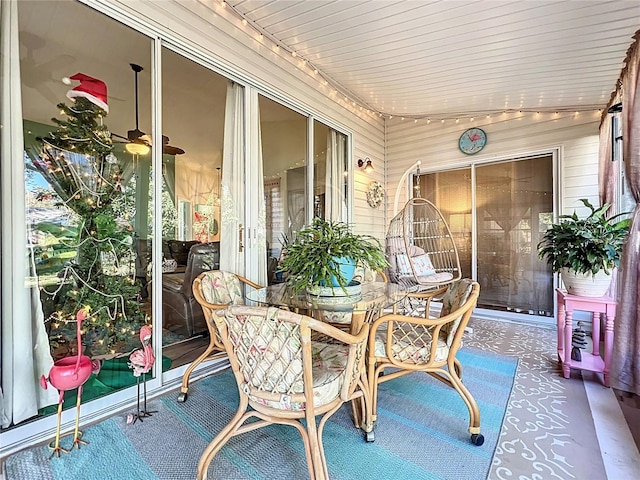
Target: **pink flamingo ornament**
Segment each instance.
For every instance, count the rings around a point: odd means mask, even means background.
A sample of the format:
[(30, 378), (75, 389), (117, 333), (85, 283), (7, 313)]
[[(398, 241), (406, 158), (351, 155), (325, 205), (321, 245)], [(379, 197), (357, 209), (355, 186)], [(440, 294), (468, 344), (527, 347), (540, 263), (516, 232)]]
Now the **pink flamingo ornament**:
[[(139, 335), (143, 348), (135, 351), (129, 356), (129, 366), (133, 369), (133, 373), (137, 380), (137, 410), (136, 414), (130, 414), (127, 419), (127, 424), (135, 423), (139, 418), (142, 423), (144, 417), (152, 416), (155, 411), (147, 411), (146, 375), (151, 369), (155, 361), (155, 358), (151, 344), (152, 328), (147, 325), (143, 325), (140, 330)], [(140, 375), (143, 379), (143, 392), (144, 398), (142, 411), (140, 408)]]
[[(49, 372), (48, 380), (43, 374), (40, 381), (42, 388), (47, 389), (47, 381), (59, 391), (59, 401), (57, 413), (57, 424), (55, 441), (50, 443), (48, 447), (52, 450), (51, 459), (54, 454), (59, 458), (61, 452), (68, 453), (75, 445), (79, 450), (81, 444), (88, 445), (86, 441), (82, 440), (82, 433), (79, 429), (80, 408), (83, 385), (88, 379), (92, 373), (98, 373), (101, 364), (97, 361), (92, 361), (90, 357), (82, 355), (81, 326), (83, 321), (88, 317), (90, 306), (85, 306), (78, 311), (76, 316), (77, 322), (77, 355), (63, 358), (55, 362)], [(60, 446), (60, 430), (62, 410), (64, 399), (64, 392), (77, 388), (76, 419), (73, 443), (69, 451)]]

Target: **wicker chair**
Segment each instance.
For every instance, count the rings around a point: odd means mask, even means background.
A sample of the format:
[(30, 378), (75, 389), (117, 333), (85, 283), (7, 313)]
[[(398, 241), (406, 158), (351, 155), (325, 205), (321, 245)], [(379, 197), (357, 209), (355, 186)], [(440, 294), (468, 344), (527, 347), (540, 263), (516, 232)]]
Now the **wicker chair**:
[(459, 258), (455, 242), (448, 225), (439, 209), (431, 202), (422, 198), (413, 198), (407, 202), (402, 210), (391, 220), (386, 237), (386, 254), (390, 265), (387, 270), (389, 281), (405, 286), (409, 292), (408, 298), (411, 313), (423, 308), (425, 319), (429, 316), (430, 300), (444, 293), (446, 286), (460, 279), (461, 273)]
[(247, 287), (258, 289), (262, 287), (239, 275), (229, 272), (217, 270), (212, 270), (200, 274), (193, 282), (193, 295), (203, 310), (210, 338), (210, 342), (206, 350), (195, 360), (191, 364), (183, 375), (181, 390), (178, 396), (178, 402), (183, 402), (187, 400), (190, 375), (197, 366), (203, 362), (226, 356), (225, 350), (214, 323), (211, 317), (213, 311), (232, 305), (244, 304), (245, 298), (244, 292)]
[[(368, 344), (368, 381), (371, 392), (371, 421), (375, 426), (377, 406), (377, 393), (379, 384), (413, 372), (426, 372), (457, 391), (468, 408), (470, 417), (469, 428), (472, 443), (479, 446), (483, 444), (484, 438), (480, 432), (480, 413), (475, 399), (462, 383), (462, 367), (456, 356), (461, 344), (464, 330), (476, 305), (480, 289), (479, 283), (468, 279), (462, 279), (449, 285), (443, 299), (443, 307), (439, 318), (428, 319), (394, 314), (389, 314), (381, 317), (372, 324)], [(387, 368), (394, 368), (390, 373), (382, 375)], [(366, 439), (374, 441), (373, 431)]]
[[(328, 479), (328, 473), (322, 442), (322, 434), (325, 423), (347, 400), (364, 400), (366, 392), (363, 380), (364, 368), (364, 355), (369, 327), (366, 323), (355, 336), (306, 316), (272, 307), (231, 306), (213, 313), (213, 318), (228, 353), (232, 369), (239, 387), (240, 403), (238, 410), (231, 420), (205, 449), (198, 464), (197, 480), (206, 479), (209, 465), (216, 454), (233, 436), (275, 423), (294, 426), (301, 433), (306, 453), (310, 479)], [(313, 333), (332, 340), (325, 343), (311, 341)], [(259, 420), (244, 423), (253, 416)], [(318, 414), (322, 416), (318, 424), (315, 419)]]

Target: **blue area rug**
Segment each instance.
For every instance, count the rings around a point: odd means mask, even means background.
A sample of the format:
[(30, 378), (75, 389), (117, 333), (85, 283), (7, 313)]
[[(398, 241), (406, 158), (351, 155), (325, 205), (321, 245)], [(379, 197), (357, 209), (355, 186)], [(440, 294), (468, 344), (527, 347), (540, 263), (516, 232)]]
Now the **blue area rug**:
[[(469, 442), (467, 409), (455, 391), (425, 374), (413, 374), (381, 384), (378, 402), (378, 419), (374, 443), (366, 443), (362, 432), (352, 425), (350, 405), (343, 406), (326, 425), (323, 437), (330, 478), (338, 480), (433, 480), (437, 479), (482, 480), (487, 478), (516, 373), (518, 359), (464, 347), (459, 353), (465, 384), (477, 400), (481, 413), (481, 428), (485, 444), (477, 448)], [(127, 426), (125, 413), (85, 429), (84, 438), (91, 444), (60, 458), (48, 460), (49, 450), (45, 445), (20, 452), (8, 458), (5, 467), (6, 480), (126, 480), (192, 480), (195, 476), (198, 460), (204, 448), (226, 424), (238, 405), (237, 387), (230, 370), (197, 382), (191, 388), (187, 402), (179, 405), (175, 392), (150, 402), (150, 410), (159, 410), (154, 416)], [(214, 458), (209, 470), (209, 478), (229, 480), (306, 479), (308, 474), (302, 441), (294, 427), (270, 426), (231, 439)], [(72, 439), (65, 437), (63, 447)]]

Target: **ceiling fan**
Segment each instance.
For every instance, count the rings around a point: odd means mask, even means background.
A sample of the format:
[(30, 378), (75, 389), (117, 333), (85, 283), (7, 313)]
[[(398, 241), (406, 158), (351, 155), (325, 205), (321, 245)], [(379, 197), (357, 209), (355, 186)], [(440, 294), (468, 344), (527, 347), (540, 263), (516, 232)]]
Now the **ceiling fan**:
[[(144, 69), (139, 65), (131, 63), (130, 66), (134, 72), (135, 80), (135, 128), (128, 131), (126, 137), (114, 134), (112, 136), (125, 141), (125, 148), (129, 153), (143, 155), (149, 154), (152, 144), (152, 137), (139, 129), (139, 113), (138, 90), (138, 74)], [(163, 154), (176, 155), (184, 154), (185, 152), (182, 148), (170, 145), (168, 136), (162, 135)]]

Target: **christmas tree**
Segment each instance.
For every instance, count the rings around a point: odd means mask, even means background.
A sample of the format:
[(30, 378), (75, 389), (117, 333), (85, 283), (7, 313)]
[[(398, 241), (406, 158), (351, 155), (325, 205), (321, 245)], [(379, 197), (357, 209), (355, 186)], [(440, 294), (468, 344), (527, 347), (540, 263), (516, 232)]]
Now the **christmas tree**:
[(71, 79), (81, 81), (80, 85), (66, 94), (74, 102), (70, 105), (61, 102), (58, 107), (66, 119), (51, 119), (58, 127), (45, 138), (41, 138), (42, 150), (34, 165), (57, 193), (59, 201), (74, 212), (79, 220), (74, 247), (78, 254), (59, 272), (60, 284), (54, 289), (45, 290), (51, 312), (46, 320), (51, 322), (50, 337), (52, 345), (73, 331), (67, 324), (75, 321), (77, 311), (86, 306), (90, 306), (91, 315), (83, 322), (83, 338), (86, 348), (85, 355), (105, 357), (127, 354), (125, 342), (133, 337), (145, 320), (137, 296), (141, 286), (136, 284), (134, 274), (127, 268), (134, 254), (132, 250), (132, 226), (126, 221), (119, 218), (113, 204), (123, 195), (121, 166), (115, 154), (110, 132), (102, 121), (108, 112), (106, 86), (103, 82), (83, 74), (76, 74)]

